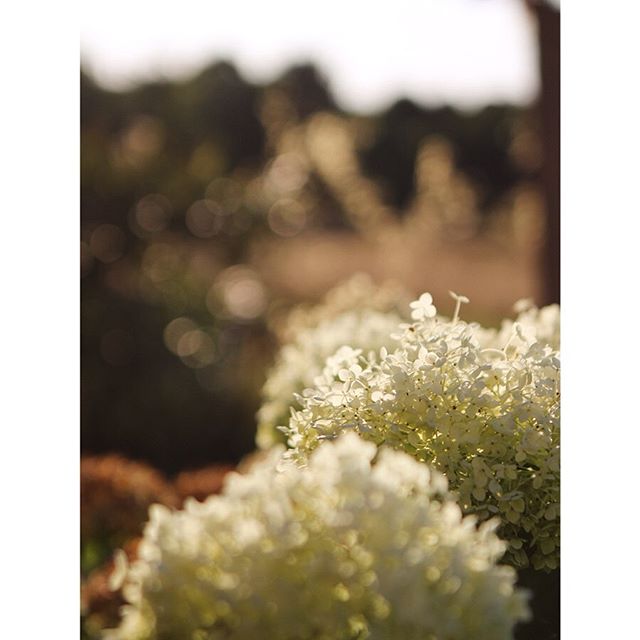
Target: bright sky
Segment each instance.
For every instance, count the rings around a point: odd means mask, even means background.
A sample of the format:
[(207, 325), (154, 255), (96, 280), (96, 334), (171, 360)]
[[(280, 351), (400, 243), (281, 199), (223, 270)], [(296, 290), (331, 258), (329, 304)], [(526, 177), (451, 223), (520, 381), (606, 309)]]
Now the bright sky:
[(341, 104), (363, 112), (383, 107), (402, 95), (424, 103), (452, 103), (469, 108), (492, 102), (528, 103), (536, 96), (538, 85), (536, 27), (522, 0), (316, 0), (312, 2), (297, 0), (182, 0), (175, 2), (140, 0), (85, 0), (82, 6), (81, 48), (83, 63), (103, 85), (118, 89), (138, 80), (161, 76), (183, 77), (222, 57), (233, 61), (249, 81), (269, 81), (292, 63), (312, 60), (320, 66)]

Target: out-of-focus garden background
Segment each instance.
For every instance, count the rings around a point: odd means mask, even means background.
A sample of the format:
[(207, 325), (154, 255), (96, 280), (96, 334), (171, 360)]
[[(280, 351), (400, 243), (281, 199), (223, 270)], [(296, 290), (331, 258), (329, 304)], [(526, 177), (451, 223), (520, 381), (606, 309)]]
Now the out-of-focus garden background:
[[(413, 295), (428, 290), (445, 308), (449, 288), (470, 297), (466, 318), (493, 324), (510, 312), (516, 299), (530, 297), (540, 304), (559, 302), (558, 241), (559, 13), (551, 4), (522, 2), (538, 41), (540, 92), (530, 104), (489, 103), (473, 108), (423, 102), (400, 95), (385, 107), (366, 113), (346, 108), (332, 87), (332, 79), (315, 60), (294, 60), (267, 82), (250, 81), (232, 59), (219, 56), (191, 76), (151, 80), (118, 90), (104, 88), (85, 64), (81, 78), (81, 414), (83, 466), (83, 571), (86, 578), (106, 560), (114, 547), (136, 537), (150, 501), (178, 505), (186, 495), (204, 495), (217, 487), (225, 470), (253, 451), (260, 390), (277, 349), (287, 313), (294, 305), (318, 301), (330, 288), (357, 272), (367, 273), (376, 281), (396, 280)], [(97, 612), (105, 576), (93, 581), (92, 605)]]

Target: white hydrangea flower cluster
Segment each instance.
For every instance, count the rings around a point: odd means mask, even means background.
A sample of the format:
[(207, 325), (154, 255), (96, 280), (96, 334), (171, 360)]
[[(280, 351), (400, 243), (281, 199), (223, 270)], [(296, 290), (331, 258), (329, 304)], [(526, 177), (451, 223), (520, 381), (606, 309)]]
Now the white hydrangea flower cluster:
[(450, 322), (438, 317), (430, 295), (424, 294), (411, 305), (414, 323), (401, 325), (396, 337), (400, 344), (392, 351), (382, 348), (378, 355), (366, 355), (357, 349), (344, 349), (328, 360), (321, 376), (316, 379), (314, 388), (306, 389), (300, 400), (303, 408), (293, 413), (287, 431), (292, 449), (287, 455), (301, 464), (322, 440), (332, 439), (343, 431), (354, 431), (367, 440), (401, 449), (445, 473), (464, 511), (485, 519), (497, 514), (503, 523), (498, 533), (510, 543), (505, 559), (518, 568), (530, 565), (537, 569), (552, 570), (559, 566), (559, 458), (560, 368), (556, 308), (524, 309), (517, 323), (504, 324), (501, 331), (492, 331), (458, 320), (459, 305), (467, 299), (456, 295), (456, 312)]
[(513, 307), (518, 314), (515, 320), (504, 319), (499, 330), (478, 327), (478, 338), (481, 346), (501, 349), (504, 345), (508, 345), (506, 350), (526, 350), (532, 342), (537, 341), (547, 345), (556, 351), (560, 350), (560, 307), (556, 303), (539, 309), (528, 299), (519, 300)]
[(218, 640), (268, 638), (275, 640), (411, 639), (498, 640), (511, 638), (514, 624), (529, 617), (525, 594), (514, 588), (516, 573), (511, 567), (496, 565), (506, 546), (494, 533), (495, 521), (477, 527), (473, 516), (464, 517), (448, 493), (444, 477), (403, 453), (375, 446), (350, 433), (333, 443), (326, 443), (311, 456), (304, 469), (280, 459), (276, 450), (244, 476), (233, 473), (222, 495), (209, 498), (205, 503), (189, 502), (183, 511), (172, 512), (162, 506), (153, 507), (137, 559), (128, 572), (124, 591), (127, 601), (121, 626), (107, 635), (108, 640)]
[(369, 309), (380, 311), (395, 311), (402, 315), (411, 300), (411, 296), (401, 284), (390, 280), (377, 285), (367, 273), (357, 273), (328, 291), (320, 303), (312, 305), (299, 305), (292, 310), (287, 317), (282, 337), (284, 342), (290, 342), (300, 330), (318, 326), (322, 321), (336, 317), (342, 313), (354, 310)]
[(323, 304), (309, 310), (297, 309), (290, 323), (291, 341), (282, 347), (263, 387), (263, 403), (257, 414), (258, 427), (256, 441), (259, 449), (266, 449), (278, 443), (284, 443), (287, 439), (278, 428), (288, 424), (291, 408), (300, 408), (295, 397), (306, 388), (312, 386), (316, 377), (322, 372), (326, 359), (344, 345), (367, 352), (372, 350), (378, 352), (383, 346), (390, 347), (395, 343), (390, 336), (403, 319), (397, 309), (406, 299), (406, 295), (398, 288), (390, 284), (377, 288), (367, 276), (358, 275), (331, 291)]

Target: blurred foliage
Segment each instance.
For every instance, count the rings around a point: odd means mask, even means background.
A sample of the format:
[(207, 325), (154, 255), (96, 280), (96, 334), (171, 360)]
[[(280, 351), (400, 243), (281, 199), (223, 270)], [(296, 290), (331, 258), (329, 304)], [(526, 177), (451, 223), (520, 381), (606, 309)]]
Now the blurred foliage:
[[(428, 252), (418, 235), (423, 232), (440, 244), (485, 237), (511, 269), (517, 232), (530, 244), (537, 227), (529, 225), (527, 191), (537, 178), (540, 161), (535, 121), (530, 111), (510, 106), (490, 106), (476, 113), (459, 112), (449, 107), (427, 108), (402, 99), (381, 113), (369, 115), (346, 114), (338, 107), (325, 80), (311, 64), (294, 66), (268, 85), (254, 85), (244, 80), (231, 63), (217, 62), (186, 81), (156, 81), (118, 93), (102, 89), (85, 73), (81, 73), (81, 94), (82, 448), (85, 453), (117, 452), (149, 462), (168, 473), (216, 462), (236, 462), (254, 447), (255, 418), (261, 386), (276, 345), (273, 328), (301, 290), (311, 298), (326, 285), (321, 280), (313, 286), (310, 276), (336, 261), (330, 256), (306, 266), (285, 266), (280, 273), (268, 273), (266, 256), (279, 256), (296, 241), (332, 230), (363, 239), (403, 221), (401, 232), (416, 240), (417, 254)], [(509, 228), (509, 233), (491, 236), (492, 230)], [(297, 289), (285, 279), (300, 279)]]

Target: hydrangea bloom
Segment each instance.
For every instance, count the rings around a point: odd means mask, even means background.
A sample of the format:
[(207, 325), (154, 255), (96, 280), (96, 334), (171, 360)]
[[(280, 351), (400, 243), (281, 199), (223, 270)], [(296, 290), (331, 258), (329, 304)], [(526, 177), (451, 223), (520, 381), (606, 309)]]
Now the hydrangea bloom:
[(476, 513), (482, 520), (497, 514), (503, 522), (499, 534), (510, 542), (506, 559), (515, 566), (551, 570), (559, 565), (559, 368), (557, 307), (541, 309), (525, 307), (516, 323), (504, 323), (500, 331), (485, 330), (457, 319), (460, 302), (467, 301), (456, 294), (456, 313), (450, 322), (433, 316), (430, 297), (423, 295), (413, 306), (415, 323), (402, 325), (396, 337), (400, 344), (390, 353), (385, 348), (373, 356), (345, 348), (328, 360), (322, 374), (300, 399), (303, 408), (293, 413), (287, 432), (292, 450), (288, 455), (302, 464), (319, 442), (350, 430), (377, 444), (388, 444), (434, 466), (447, 475), (465, 513)]
[(341, 313), (355, 310), (370, 309), (384, 312), (391, 311), (404, 315), (411, 298), (405, 289), (399, 284), (393, 281), (387, 281), (380, 285), (376, 284), (368, 274), (358, 273), (329, 290), (320, 304), (312, 305), (299, 305), (293, 309), (287, 317), (283, 332), (283, 342), (290, 342), (299, 331), (318, 326), (322, 321), (337, 317)]
[[(539, 309), (529, 300), (520, 300), (514, 307), (519, 314), (514, 322), (506, 318), (502, 324), (502, 328), (498, 333), (496, 339), (499, 344), (504, 344), (515, 333), (515, 338), (513, 348), (524, 348), (534, 340), (548, 345), (555, 350), (560, 350), (560, 307), (556, 303)], [(519, 327), (521, 331), (517, 331), (515, 325)]]
[(477, 528), (473, 517), (465, 517), (448, 494), (446, 479), (403, 453), (385, 449), (378, 452), (375, 446), (351, 434), (317, 449), (304, 470), (279, 459), (276, 451), (244, 476), (232, 474), (222, 495), (209, 498), (205, 503), (190, 502), (183, 511), (173, 512), (162, 506), (154, 507), (140, 549), (140, 559), (131, 566), (124, 590), (128, 602), (120, 628), (107, 635), (110, 640), (273, 638), (283, 640), (408, 639), (498, 640), (511, 638), (514, 624), (529, 617), (525, 594), (514, 588), (516, 573), (511, 567), (495, 565), (505, 546), (494, 533), (495, 523), (488, 522)]
[(433, 297), (428, 293), (424, 293), (415, 301), (409, 304), (412, 309), (411, 316), (414, 320), (422, 320), (426, 318), (433, 318), (436, 314), (436, 308), (432, 305)]
[(372, 350), (377, 351), (384, 346), (390, 347), (393, 343), (390, 335), (403, 318), (395, 309), (406, 298), (400, 290), (390, 285), (376, 287), (366, 276), (357, 276), (328, 293), (325, 303), (309, 310), (298, 309), (290, 322), (291, 341), (283, 346), (263, 388), (263, 403), (258, 413), (257, 446), (264, 449), (287, 440), (278, 427), (288, 424), (291, 408), (300, 408), (295, 397), (312, 384), (322, 370), (326, 359), (344, 345), (368, 352)]

